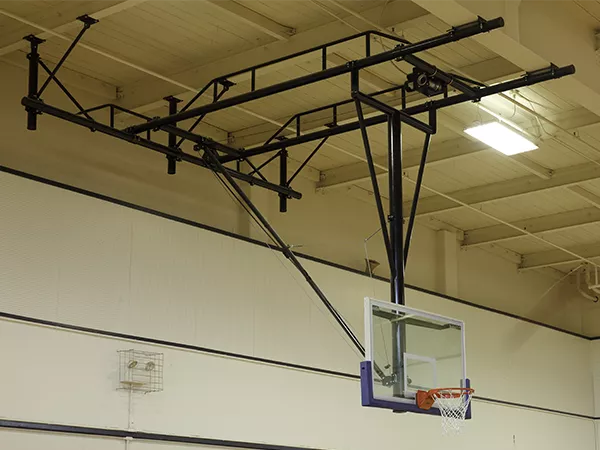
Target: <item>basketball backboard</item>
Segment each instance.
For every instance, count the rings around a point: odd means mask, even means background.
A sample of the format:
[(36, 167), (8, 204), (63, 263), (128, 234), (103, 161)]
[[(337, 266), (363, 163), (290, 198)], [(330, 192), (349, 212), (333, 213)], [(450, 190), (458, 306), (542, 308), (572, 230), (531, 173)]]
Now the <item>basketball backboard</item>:
[[(363, 406), (387, 408), (399, 412), (408, 411), (426, 414), (440, 414), (439, 408), (434, 405), (431, 409), (425, 410), (417, 407), (415, 398), (418, 391), (427, 391), (435, 388), (470, 387), (466, 374), (464, 325), (462, 321), (387, 302), (375, 300), (367, 297), (365, 301), (365, 360), (361, 365), (361, 385)], [(469, 408), (466, 418), (471, 418)]]

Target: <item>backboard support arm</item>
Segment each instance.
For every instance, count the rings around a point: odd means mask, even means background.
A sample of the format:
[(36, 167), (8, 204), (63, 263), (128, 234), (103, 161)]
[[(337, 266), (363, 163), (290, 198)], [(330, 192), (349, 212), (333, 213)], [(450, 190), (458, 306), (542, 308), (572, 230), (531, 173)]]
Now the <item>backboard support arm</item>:
[[(438, 109), (480, 99), (486, 96), (572, 74), (575, 70), (573, 66), (548, 68), (528, 73), (524, 77), (490, 86), (484, 86), (446, 72), (417, 57), (417, 53), (502, 27), (504, 23), (502, 18), (487, 20), (481, 18), (420, 42), (412, 43), (400, 38), (373, 30), (367, 31), (215, 78), (198, 91), (188, 103), (178, 111), (175, 100), (170, 100), (169, 115), (159, 118), (149, 117), (110, 103), (85, 110), (57, 77), (57, 73), (85, 32), (97, 20), (82, 15), (84, 27), (52, 71), (40, 60), (39, 47), (43, 41), (33, 35), (26, 38), (30, 43), (28, 92), (21, 102), (27, 113), (27, 129), (36, 130), (38, 114), (46, 114), (163, 154), (168, 158), (168, 174), (175, 174), (177, 162), (186, 162), (205, 168), (224, 178), (277, 244), (283, 253), (303, 276), (358, 351), (364, 355), (364, 348), (360, 341), (283, 240), (240, 187), (238, 180), (279, 194), (281, 212), (288, 209), (287, 199), (300, 199), (303, 195), (290, 187), (291, 182), (331, 137), (359, 129), (361, 133), (374, 190), (380, 192), (366, 129), (372, 125), (388, 124), (389, 214), (386, 218), (380, 194), (375, 195), (391, 273), (391, 298), (394, 303), (405, 305), (404, 272), (408, 259), (408, 250), (413, 232), (420, 189), (431, 139), (436, 130), (436, 115)], [(351, 74), (350, 99), (296, 114), (288, 120), (262, 145), (247, 150), (214, 140), (194, 132), (195, 127), (209, 114), (346, 74)], [(406, 241), (403, 236), (404, 220), (402, 196), (403, 191), (402, 125), (418, 129), (426, 135), (412, 206), (409, 214)], [(320, 71), (268, 86), (256, 87), (256, 77), (258, 69), (305, 55), (317, 51), (324, 62)], [(359, 90), (360, 70), (394, 60), (401, 60), (413, 66), (413, 71), (404, 82), (382, 91), (366, 94)], [(366, 40), (364, 57), (339, 66), (327, 67), (327, 51), (332, 46), (358, 38)], [(46, 104), (40, 97), (50, 82), (55, 82), (80, 110), (74, 113)], [(321, 141), (291, 178), (287, 179), (288, 153), (292, 147), (313, 141)], [(323, 129), (306, 133), (302, 132), (302, 120), (307, 114), (331, 110), (332, 120)], [(402, 339), (403, 332), (399, 325), (394, 331), (394, 372), (401, 376), (405, 343)], [(230, 79), (243, 74), (251, 75), (251, 90), (225, 99), (221, 98), (233, 84)], [(372, 34), (394, 41), (397, 45), (392, 49), (375, 54), (368, 43)], [(115, 111), (122, 111), (142, 122), (123, 129), (115, 127)], [(339, 106), (353, 104), (359, 120), (339, 124)], [(400, 110), (377, 99), (381, 93), (401, 91), (402, 104)], [(277, 158), (280, 164), (279, 181), (271, 181), (259, 170)], [(198, 107), (192, 104), (213, 87), (213, 101)], [(249, 158), (269, 153), (276, 153), (258, 168)], [(411, 107), (406, 106), (407, 92), (427, 100)], [(49, 77), (42, 89), (38, 89), (39, 66), (47, 70)], [(108, 108), (109, 124), (104, 123), (90, 115)], [(197, 119), (190, 129), (178, 128), (177, 123), (192, 118)], [(154, 139), (157, 133), (167, 133), (168, 145)], [(363, 105), (376, 110), (379, 114), (367, 117), (362, 109)], [(191, 142), (196, 155), (181, 147), (185, 141)], [(416, 118), (421, 112), (430, 115), (428, 124)], [(253, 169), (249, 174), (240, 170), (243, 160)], [(373, 370), (381, 377), (383, 372), (373, 362)], [(449, 86), (458, 91), (457, 95), (448, 95)], [(294, 134), (289, 137), (282, 135), (291, 130)], [(236, 163), (236, 168), (227, 167), (228, 163)]]

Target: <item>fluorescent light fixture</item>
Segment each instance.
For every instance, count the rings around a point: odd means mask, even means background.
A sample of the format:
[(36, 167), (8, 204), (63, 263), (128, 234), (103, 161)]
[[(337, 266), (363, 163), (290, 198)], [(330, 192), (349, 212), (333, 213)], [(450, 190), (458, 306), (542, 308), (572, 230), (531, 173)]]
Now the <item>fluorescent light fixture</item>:
[(497, 150), (506, 155), (513, 155), (537, 149), (538, 147), (533, 143), (514, 130), (498, 122), (491, 122), (486, 124), (481, 125), (466, 129), (465, 132), (476, 139)]

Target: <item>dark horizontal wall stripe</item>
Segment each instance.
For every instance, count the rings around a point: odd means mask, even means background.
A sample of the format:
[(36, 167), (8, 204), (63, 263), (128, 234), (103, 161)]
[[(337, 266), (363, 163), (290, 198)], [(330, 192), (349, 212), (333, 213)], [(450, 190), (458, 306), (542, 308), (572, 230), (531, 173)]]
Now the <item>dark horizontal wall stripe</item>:
[[(277, 251), (282, 251), (278, 246), (268, 245), (264, 242), (200, 223), (114, 198), (45, 178), (34, 175), (4, 166), (0, 166), (0, 171), (20, 177), (101, 200), (170, 220), (223, 235)], [(498, 314), (580, 338), (588, 340), (598, 340), (600, 337), (591, 337), (520, 316), (468, 301), (412, 285), (407, 285), (407, 288), (433, 295), (458, 303), (475, 308)], [(369, 276), (362, 271), (298, 252), (294, 253), (302, 258), (363, 276)], [(373, 275), (375, 279), (389, 283), (389, 279)]]
[(0, 420), (0, 428), (7, 428), (20, 430), (50, 432), (55, 433), (84, 435), (100, 437), (125, 438), (129, 437), (135, 440), (168, 442), (221, 447), (250, 449), (263, 450), (320, 450), (315, 448), (291, 446), (274, 444), (240, 441), (176, 435), (112, 429), (66, 425), (53, 424), (36, 422), (17, 421), (9, 420)]
[[(144, 337), (73, 325), (57, 322), (0, 312), (0, 318), (19, 321), (35, 325), (47, 326), (74, 332), (82, 332), (100, 336), (127, 340), (177, 349), (195, 351), (221, 357), (226, 357), (254, 363), (266, 364), (288, 369), (299, 370), (322, 375), (334, 376), (356, 380), (361, 380), (359, 375), (282, 361), (252, 356), (182, 343)], [(598, 419), (592, 416), (536, 406), (522, 403), (518, 403), (478, 396), (474, 396), (473, 399), (503, 406), (508, 406), (548, 413), (554, 413), (577, 418), (590, 419)]]
[(148, 344), (157, 345), (179, 349), (195, 351), (222, 357), (226, 357), (238, 359), (256, 363), (266, 364), (322, 374), (354, 379), (360, 379), (358, 375), (332, 370), (303, 365), (247, 355), (204, 347), (158, 339), (92, 328), (46, 320), (13, 314), (4, 312), (0, 312), (0, 318), (15, 320), (32, 324), (52, 327), (72, 331), (119, 339), (123, 339)]
[(501, 400), (478, 396), (473, 396), (473, 400), (489, 403), (502, 406), (513, 407), (523, 409), (527, 409), (546, 413), (557, 414), (577, 418), (591, 420), (600, 420), (600, 417), (596, 417), (588, 415), (577, 413), (569, 412), (548, 408), (536, 406), (520, 403)]

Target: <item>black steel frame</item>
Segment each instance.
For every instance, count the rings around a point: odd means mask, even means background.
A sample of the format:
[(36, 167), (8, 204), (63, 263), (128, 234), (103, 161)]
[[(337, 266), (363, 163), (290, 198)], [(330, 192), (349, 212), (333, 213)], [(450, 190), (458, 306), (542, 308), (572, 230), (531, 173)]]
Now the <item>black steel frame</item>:
[[(437, 110), (514, 89), (573, 74), (576, 69), (572, 66), (558, 67), (554, 66), (527, 73), (519, 78), (489, 86), (444, 71), (417, 57), (417, 53), (502, 27), (504, 23), (502, 18), (487, 20), (481, 19), (453, 28), (441, 35), (415, 43), (373, 30), (357, 34), (238, 71), (213, 79), (201, 89), (178, 111), (179, 100), (173, 97), (165, 98), (169, 106), (169, 116), (152, 118), (112, 103), (84, 109), (57, 77), (60, 68), (85, 32), (98, 21), (86, 15), (78, 18), (84, 26), (52, 71), (40, 58), (39, 47), (44, 41), (34, 36), (25, 37), (30, 42), (28, 94), (21, 101), (27, 112), (27, 129), (36, 130), (38, 114), (47, 114), (163, 154), (167, 157), (167, 172), (175, 175), (177, 162), (187, 162), (211, 170), (232, 188), (236, 196), (282, 250), (284, 254), (301, 273), (360, 353), (365, 354), (362, 344), (282, 239), (238, 184), (237, 179), (275, 192), (279, 195), (280, 211), (287, 212), (287, 199), (301, 199), (301, 193), (292, 189), (291, 184), (330, 137), (360, 129), (391, 273), (391, 300), (404, 305), (404, 272), (408, 258), (424, 171), (432, 135), (436, 133)], [(309, 85), (346, 74), (350, 75), (350, 98), (345, 100), (294, 114), (261, 145), (246, 150), (218, 142), (194, 132), (206, 115), (248, 102)], [(421, 130), (425, 137), (405, 239), (402, 187), (402, 124)], [(305, 55), (317, 51), (321, 57), (321, 70), (304, 76), (257, 89), (257, 73), (260, 69)], [(413, 66), (413, 72), (402, 83), (384, 90), (368, 94), (360, 90), (360, 70), (393, 60), (401, 60)], [(368, 136), (368, 127), (388, 123), (389, 215), (385, 215)], [(333, 46), (357, 39), (364, 39), (365, 57), (339, 66), (327, 67), (327, 52)], [(73, 113), (45, 104), (40, 97), (50, 82), (54, 82), (74, 104), (79, 112)], [(317, 145), (292, 176), (288, 178), (287, 163), (289, 148), (319, 140)], [(331, 121), (324, 129), (302, 134), (301, 123), (305, 116), (324, 111), (331, 111)], [(394, 331), (394, 366), (392, 375), (397, 377), (403, 372), (402, 355), (404, 348), (401, 324)], [(227, 98), (222, 98), (234, 84), (230, 79), (242, 75), (250, 75), (250, 91)], [(396, 48), (372, 55), (370, 43), (373, 35), (396, 42)], [(139, 124), (123, 129), (115, 128), (115, 115), (117, 111), (142, 120)], [(356, 108), (357, 120), (338, 124), (338, 107), (352, 104)], [(400, 110), (377, 99), (383, 94), (400, 90), (402, 102)], [(275, 160), (279, 160), (279, 181), (270, 182), (261, 170)], [(414, 93), (425, 100), (410, 107), (406, 105), (407, 93)], [(198, 106), (193, 105), (212, 88), (212, 102)], [(91, 113), (108, 110), (108, 123), (100, 122)], [(38, 88), (39, 66), (49, 75), (42, 87)], [(249, 158), (269, 154), (269, 158), (257, 167)], [(183, 141), (190, 141), (198, 156), (182, 150)], [(168, 145), (157, 142), (155, 136), (159, 131), (168, 135)], [(187, 130), (176, 125), (187, 119), (196, 119)], [(378, 114), (366, 118), (362, 107), (373, 110)], [(252, 169), (247, 173), (240, 171), (242, 161)], [(427, 123), (416, 117), (423, 114), (427, 115)], [(375, 366), (377, 374), (383, 378), (383, 372)], [(228, 163), (236, 163), (236, 168), (226, 167)], [(458, 92), (450, 96), (449, 88)]]

